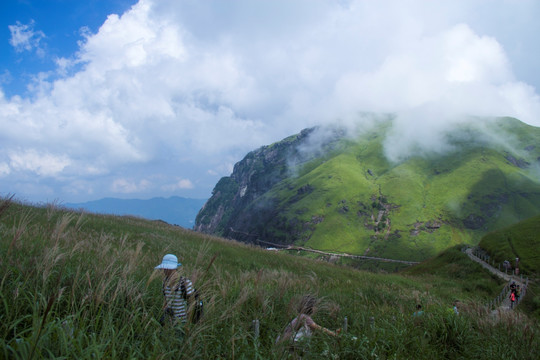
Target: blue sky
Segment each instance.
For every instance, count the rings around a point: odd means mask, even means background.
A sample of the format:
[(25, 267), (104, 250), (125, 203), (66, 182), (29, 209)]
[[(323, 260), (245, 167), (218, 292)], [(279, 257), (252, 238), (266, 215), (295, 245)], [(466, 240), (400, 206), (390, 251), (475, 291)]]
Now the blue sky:
[(103, 0), (85, 1), (63, 0), (6, 0), (0, 4), (0, 194), (15, 194), (17, 198), (33, 202), (79, 202), (107, 197), (142, 198), (173, 195), (206, 199), (219, 178), (230, 174), (234, 165), (249, 151), (284, 138), (304, 128), (320, 124), (339, 123), (354, 128), (362, 125), (361, 112), (390, 112), (397, 115), (394, 133), (387, 139), (385, 151), (388, 159), (397, 161), (414, 149), (441, 151), (441, 133), (471, 115), (488, 116), (514, 116), (534, 126), (540, 126), (540, 42), (536, 39), (540, 31), (540, 3), (536, 1), (498, 0), (429, 1), (401, 0), (304, 0), (286, 1)]
[[(134, 0), (90, 0), (86, 1), (66, 0), (45, 0), (37, 1), (15, 0), (7, 0), (0, 3), (0, 25), (2, 23), (0, 49), (0, 68), (4, 74), (3, 81), (3, 89), (6, 95), (27, 94), (26, 86), (33, 76), (44, 71), (51, 71), (55, 69), (55, 58), (62, 57), (69, 57), (78, 50), (78, 43), (81, 39), (81, 31), (96, 32), (110, 13), (121, 14), (134, 4)], [(30, 43), (34, 44), (31, 50), (26, 50), (22, 47), (13, 46), (10, 42), (12, 35), (10, 27), (20, 27), (22, 34), (34, 34)]]

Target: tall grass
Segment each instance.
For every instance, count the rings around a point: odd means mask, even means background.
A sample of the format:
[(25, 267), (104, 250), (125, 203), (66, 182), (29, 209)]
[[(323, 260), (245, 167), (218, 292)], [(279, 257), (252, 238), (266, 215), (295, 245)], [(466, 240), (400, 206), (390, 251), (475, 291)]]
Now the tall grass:
[[(518, 359), (536, 358), (540, 350), (538, 342), (539, 326), (524, 316), (517, 318), (512, 316), (492, 318), (481, 310), (482, 293), (469, 292), (461, 282), (453, 284), (446, 278), (421, 274), (389, 275), (374, 274), (280, 253), (274, 253), (217, 238), (201, 235), (177, 227), (135, 218), (93, 215), (65, 211), (57, 206), (29, 207), (5, 198), (0, 205), (0, 270), (0, 357), (14, 359), (66, 358), (215, 359), (276, 359), (302, 357), (311, 359), (440, 358), (492, 359), (501, 357)], [(154, 270), (164, 253), (176, 253), (184, 265), (182, 272), (191, 278), (205, 300), (205, 313), (200, 323), (187, 325), (180, 330), (161, 326), (158, 321), (162, 307), (161, 273)], [(331, 330), (342, 326), (347, 316), (347, 331), (336, 338), (316, 333), (309, 345), (291, 352), (288, 348), (275, 345), (275, 339), (294, 316), (297, 303), (305, 293), (316, 294), (323, 303), (313, 319)], [(456, 296), (465, 304), (459, 318), (446, 310)], [(417, 301), (424, 304), (426, 315), (420, 321), (410, 317)], [(259, 334), (255, 334), (254, 320), (260, 321)], [(486, 276), (479, 270), (478, 277)]]

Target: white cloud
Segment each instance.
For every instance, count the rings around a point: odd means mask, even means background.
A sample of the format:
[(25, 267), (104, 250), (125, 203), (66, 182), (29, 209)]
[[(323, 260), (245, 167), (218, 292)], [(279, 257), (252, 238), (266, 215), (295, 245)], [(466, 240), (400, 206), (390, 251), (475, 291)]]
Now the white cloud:
[[(498, 13), (510, 17), (536, 5), (528, 2), (508, 5), (504, 0), (490, 5), (492, 12), (475, 15), (482, 2), (367, 1), (357, 0), (336, 2), (322, 0), (259, 2), (237, 0), (224, 3), (218, 1), (192, 2), (141, 0), (122, 16), (110, 15), (95, 35), (85, 30), (78, 53), (56, 60), (58, 79), (52, 80), (45, 74), (37, 75), (30, 97), (6, 99), (0, 90), (0, 159), (21, 149), (34, 149), (34, 155), (12, 162), (9, 177), (16, 179), (18, 171), (33, 171), (37, 174), (52, 174), (85, 184), (93, 183), (95, 195), (106, 185), (95, 180), (103, 175), (117, 179), (107, 191), (134, 193), (154, 189), (145, 179), (148, 173), (160, 173), (163, 177), (156, 189), (196, 191), (202, 177), (230, 174), (234, 163), (249, 151), (319, 123), (357, 120), (359, 111), (397, 112), (396, 137), (389, 138), (386, 151), (390, 157), (412, 148), (444, 150), (444, 143), (430, 141), (462, 115), (512, 115), (536, 126), (540, 125), (540, 100), (533, 87), (524, 79), (516, 78), (512, 61), (499, 39), (501, 33), (508, 38), (511, 27), (503, 28)], [(13, 46), (26, 50), (35, 49), (45, 36), (30, 25), (17, 24), (11, 29)], [(514, 37), (535, 45), (536, 37), (523, 31), (525, 24)], [(45, 153), (49, 163), (45, 170), (31, 159)], [(179, 183), (177, 179), (180, 169), (196, 182)], [(186, 168), (200, 169), (198, 174), (184, 172)], [(487, 28), (502, 31), (488, 33), (478, 30)], [(500, 26), (479, 26), (490, 21)]]
[(6, 176), (10, 174), (11, 170), (8, 164), (3, 162), (0, 162), (0, 177)]
[[(75, 197), (81, 196), (85, 197), (92, 196), (95, 194), (96, 183), (94, 182), (83, 179), (76, 179), (69, 182), (68, 185), (62, 187), (62, 191), (65, 193)], [(103, 192), (103, 188), (98, 191)], [(98, 196), (104, 196), (99, 194), (98, 194)]]
[[(467, 25), (460, 24), (438, 34), (411, 40), (408, 48), (388, 55), (384, 62), (373, 72), (359, 71), (343, 74), (336, 84), (335, 98), (341, 109), (352, 111), (359, 108), (371, 111), (385, 111), (395, 112), (406, 111), (433, 102), (439, 102), (453, 108), (455, 112), (469, 113), (497, 115), (505, 114), (514, 101), (500, 93), (500, 89), (516, 82), (513, 78), (509, 62), (500, 45), (493, 38), (477, 36)], [(538, 100), (529, 96), (522, 99), (528, 103), (534, 103)], [(538, 122), (537, 118), (529, 117), (523, 120), (530, 122)]]
[(48, 177), (52, 176), (56, 176), (62, 172), (71, 162), (68, 156), (64, 155), (58, 156), (47, 153), (42, 153), (34, 149), (28, 149), (18, 152), (13, 152), (9, 155), (11, 168), (15, 171), (30, 171), (35, 173), (40, 176), (44, 176)]
[[(386, 141), (385, 152), (392, 161), (408, 157), (412, 151), (434, 152), (443, 152), (451, 147), (444, 141), (444, 132), (473, 116), (515, 116), (529, 124), (540, 125), (540, 99), (531, 87), (515, 80), (507, 57), (500, 45), (494, 38), (477, 36), (468, 26), (460, 24), (432, 37), (422, 40), (411, 50), (392, 57), (374, 74), (370, 74), (365, 78), (360, 77), (354, 85), (358, 87), (356, 105), (368, 100), (367, 108), (373, 104), (381, 104), (380, 100), (385, 96), (391, 99), (392, 108), (376, 108), (376, 110), (397, 112), (396, 124), (392, 135)], [(377, 89), (371, 93), (363, 89)]]
[(30, 24), (23, 24), (17, 21), (15, 25), (9, 25), (8, 27), (10, 31), (11, 37), (9, 43), (14, 47), (17, 52), (30, 51), (35, 50), (38, 55), (43, 57), (44, 51), (40, 46), (40, 41), (45, 38), (45, 34), (39, 30), (34, 30), (35, 21), (31, 20)]
[(177, 190), (180, 190), (193, 189), (194, 187), (193, 183), (188, 179), (180, 179), (175, 183), (162, 186), (162, 189), (169, 192), (173, 192)]
[(144, 179), (137, 181), (124, 178), (120, 178), (114, 180), (111, 186), (111, 190), (115, 193), (135, 193), (143, 191), (149, 188), (151, 184), (148, 180)]

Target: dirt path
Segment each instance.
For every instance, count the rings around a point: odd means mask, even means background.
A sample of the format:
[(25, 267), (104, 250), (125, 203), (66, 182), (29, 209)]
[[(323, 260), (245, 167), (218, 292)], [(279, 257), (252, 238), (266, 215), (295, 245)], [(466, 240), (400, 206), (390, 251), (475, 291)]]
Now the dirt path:
[(417, 264), (420, 262), (413, 261), (393, 259), (366, 256), (360, 255), (356, 255), (345, 253), (335, 253), (318, 250), (314, 249), (291, 245), (286, 245), (278, 244), (260, 240), (257, 240), (257, 242), (273, 246), (275, 251), (276, 249), (283, 250), (302, 251), (311, 252), (327, 256), (344, 257), (361, 259), (370, 260), (374, 260), (386, 262), (390, 262), (401, 263), (411, 265)]
[(401, 263), (411, 265), (418, 264), (419, 262), (403, 260), (392, 259), (366, 256), (349, 254), (345, 253), (332, 253), (313, 249), (300, 247), (296, 246), (290, 246), (285, 249), (290, 250), (303, 251), (316, 253), (328, 256), (344, 257), (360, 259), (371, 260), (375, 260), (379, 261), (388, 262)]

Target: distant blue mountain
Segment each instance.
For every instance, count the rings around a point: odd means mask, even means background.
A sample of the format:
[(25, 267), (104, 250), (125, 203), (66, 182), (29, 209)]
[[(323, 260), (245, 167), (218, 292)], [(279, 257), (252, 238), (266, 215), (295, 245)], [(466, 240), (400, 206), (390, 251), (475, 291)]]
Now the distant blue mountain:
[(130, 215), (137, 216), (152, 220), (161, 220), (171, 224), (178, 225), (189, 229), (193, 228), (197, 214), (204, 204), (207, 199), (194, 199), (174, 196), (167, 198), (158, 197), (146, 200), (134, 199), (128, 199), (106, 198), (98, 200), (81, 203), (69, 203), (63, 204), (65, 207), (73, 209), (83, 209), (89, 212), (105, 214), (122, 215)]

